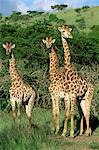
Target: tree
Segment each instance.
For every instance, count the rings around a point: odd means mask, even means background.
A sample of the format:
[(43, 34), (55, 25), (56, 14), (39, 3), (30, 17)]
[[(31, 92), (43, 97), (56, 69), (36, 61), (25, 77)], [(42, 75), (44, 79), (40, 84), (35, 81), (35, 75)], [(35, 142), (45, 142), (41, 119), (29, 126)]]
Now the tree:
[(61, 11), (68, 7), (68, 5), (63, 5), (65, 4), (58, 5), (58, 4), (50, 7), (53, 9), (57, 9), (55, 10)]
[(39, 11), (34, 11), (28, 10), (27, 13), (30, 14), (35, 14)]
[(0, 13), (0, 21), (2, 18), (2, 13)]
[(18, 15), (16, 11), (13, 11), (12, 15), (11, 13), (11, 18), (15, 21), (19, 20), (18, 19), (19, 13)]
[(78, 14), (76, 15), (80, 15), (81, 10), (82, 9), (79, 8), (75, 9), (75, 12)]
[(86, 26), (85, 22), (84, 17), (80, 17), (82, 18), (76, 20), (76, 22), (77, 22), (80, 29), (84, 29)]
[(90, 7), (86, 5), (87, 6), (84, 6), (82, 7), (83, 11), (87, 11)]
[(16, 12), (16, 14), (20, 16), (21, 14), (21, 12)]

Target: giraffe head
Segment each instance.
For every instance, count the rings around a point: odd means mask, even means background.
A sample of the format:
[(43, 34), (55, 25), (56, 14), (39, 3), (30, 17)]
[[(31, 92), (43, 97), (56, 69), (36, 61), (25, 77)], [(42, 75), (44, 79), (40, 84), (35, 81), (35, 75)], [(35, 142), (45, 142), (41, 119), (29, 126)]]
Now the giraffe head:
[(12, 50), (15, 46), (15, 44), (12, 45), (11, 41), (9, 45), (7, 41), (5, 46), (5, 44), (3, 44), (3, 48), (7, 49), (6, 50), (6, 55), (10, 55), (11, 53), (11, 48)]
[(58, 28), (58, 30), (61, 32), (61, 36), (64, 38), (72, 38), (72, 33), (71, 35), (72, 28), (67, 27), (69, 26), (64, 25), (63, 26)]
[(51, 47), (55, 41), (56, 40), (51, 38), (53, 37), (46, 37), (45, 41), (44, 39), (42, 40), (45, 45), (46, 43), (46, 46), (48, 49), (51, 48)]

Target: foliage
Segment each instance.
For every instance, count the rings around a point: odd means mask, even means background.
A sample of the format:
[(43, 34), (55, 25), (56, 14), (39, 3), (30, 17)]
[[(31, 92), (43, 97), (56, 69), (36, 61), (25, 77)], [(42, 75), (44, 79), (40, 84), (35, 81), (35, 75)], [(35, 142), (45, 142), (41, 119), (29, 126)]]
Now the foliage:
[(54, 14), (50, 14), (49, 17), (49, 21), (57, 21), (58, 19), (56, 15)]
[(92, 31), (94, 32), (98, 32), (99, 34), (99, 25), (93, 25), (91, 28)]
[(75, 11), (77, 14), (78, 15), (80, 15), (81, 11), (81, 8), (76, 8)]
[(1, 20), (3, 16), (2, 17), (2, 13), (0, 13), (0, 20)]
[(58, 5), (58, 4), (50, 7), (53, 9), (55, 9), (59, 11), (61, 10), (61, 11), (69, 6), (64, 4)]
[(83, 11), (87, 11), (90, 7), (91, 6), (86, 6), (88, 5), (82, 7), (82, 9)]
[(86, 26), (85, 22), (84, 17), (80, 17), (82, 18), (76, 20), (77, 24), (78, 22), (78, 26), (80, 29), (84, 29)]
[(94, 33), (90, 33), (88, 34), (77, 32), (78, 33), (74, 33), (74, 40), (71, 40), (71, 49), (72, 57), (74, 58), (72, 58), (74, 62), (79, 64), (92, 65), (90, 64), (95, 63), (99, 62), (98, 55), (99, 54), (98, 49), (98, 44), (99, 40), (96, 34), (95, 36)]

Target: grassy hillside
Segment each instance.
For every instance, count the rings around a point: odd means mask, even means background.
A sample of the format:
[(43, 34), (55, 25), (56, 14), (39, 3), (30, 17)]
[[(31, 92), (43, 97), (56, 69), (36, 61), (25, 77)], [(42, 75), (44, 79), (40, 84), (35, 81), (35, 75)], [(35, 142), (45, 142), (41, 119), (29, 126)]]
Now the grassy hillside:
[[(89, 8), (85, 11), (81, 9), (80, 15), (79, 18), (82, 17), (84, 17), (87, 28), (90, 27), (92, 27), (94, 25), (99, 25), (99, 18), (98, 20), (99, 13), (99, 7), (91, 7), (93, 8)], [(77, 25), (76, 20), (78, 17), (78, 16), (75, 10), (73, 9), (69, 10), (65, 10), (61, 12), (57, 12), (56, 14), (59, 19), (61, 19), (65, 20), (67, 24), (70, 24)]]
[[(76, 9), (70, 9), (59, 12), (55, 12), (52, 14), (54, 14), (60, 19), (64, 20), (67, 23), (65, 24), (74, 25), (78, 26), (77, 22), (76, 24), (76, 19), (83, 17), (84, 17), (84, 18), (86, 25), (87, 28), (92, 27), (94, 25), (99, 25), (99, 18), (98, 20), (99, 12), (99, 8), (98, 6), (96, 7), (88, 8), (88, 9), (84, 11), (85, 10), (81, 9), (80, 14), (80, 16), (78, 16), (75, 10)], [(49, 17), (51, 13), (40, 13), (42, 14), (38, 13), (35, 13), (33, 14), (20, 16), (19, 19), (15, 19), (17, 18), (15, 16), (13, 21), (13, 13), (12, 15), (12, 19), (10, 15), (10, 17), (3, 17), (1, 21), (0, 25), (6, 22), (8, 24), (16, 24), (14, 23), (22, 25), (23, 27), (25, 26), (29, 26), (34, 24), (34, 22), (46, 20), (49, 20)]]

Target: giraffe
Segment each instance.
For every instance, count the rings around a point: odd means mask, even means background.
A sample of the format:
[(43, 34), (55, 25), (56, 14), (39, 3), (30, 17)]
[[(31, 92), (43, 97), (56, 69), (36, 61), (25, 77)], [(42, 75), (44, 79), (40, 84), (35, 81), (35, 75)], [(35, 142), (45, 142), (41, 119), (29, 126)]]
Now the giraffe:
[[(71, 93), (75, 95), (74, 98), (75, 96), (74, 100), (72, 98), (71, 101), (71, 105), (72, 103), (72, 102), (77, 100), (77, 105), (78, 103), (79, 108), (81, 108), (82, 113), (80, 113), (81, 117), (80, 128), (80, 135), (82, 135), (83, 131), (83, 117), (85, 117), (87, 127), (86, 131), (86, 135), (89, 136), (91, 135), (91, 127), (89, 126), (90, 112), (91, 103), (93, 95), (93, 89), (94, 91), (92, 84), (89, 83), (86, 79), (81, 76), (79, 76), (77, 72), (74, 67), (74, 66), (71, 65), (70, 51), (69, 48), (68, 44), (66, 40), (66, 38), (72, 38), (72, 34), (71, 33), (72, 29), (67, 26), (66, 26), (62, 25), (64, 26), (58, 28), (58, 29), (61, 33), (62, 44), (64, 49), (64, 69), (65, 75), (67, 79), (69, 88), (70, 96), (71, 94)], [(71, 124), (73, 127), (73, 134), (71, 135), (74, 135), (74, 117), (73, 118), (72, 116)], [(73, 104), (73, 109), (72, 115), (74, 116), (74, 111), (75, 104)], [(65, 135), (66, 131), (65, 127), (64, 129), (64, 131), (63, 135)], [(72, 108), (72, 105), (71, 106)]]
[(68, 94), (66, 94), (67, 89), (68, 91), (68, 86), (63, 74), (63, 73), (60, 67), (59, 66), (58, 58), (56, 50), (53, 44), (55, 41), (56, 40), (51, 38), (53, 37), (46, 37), (45, 41), (43, 38), (43, 43), (46, 44), (47, 49), (48, 47), (50, 61), (50, 65), (49, 69), (50, 75), (50, 81), (49, 92), (51, 93), (52, 105), (52, 131), (56, 133), (54, 134), (57, 134), (59, 130), (60, 126), (60, 113), (59, 106), (60, 98), (64, 97), (65, 101), (65, 103), (69, 103), (67, 101)]
[(32, 110), (34, 103), (34, 102), (36, 95), (35, 91), (33, 90), (31, 86), (25, 83), (24, 82), (21, 77), (17, 69), (15, 60), (14, 56), (12, 52), (12, 50), (15, 46), (16, 45), (11, 43), (11, 41), (9, 45), (7, 41), (5, 46), (5, 44), (3, 44), (3, 48), (7, 49), (6, 50), (6, 55), (10, 56), (9, 57), (9, 70), (11, 81), (11, 85), (9, 90), (10, 94), (10, 100), (12, 108), (12, 113), (14, 124), (15, 127), (16, 113), (16, 102), (18, 106), (18, 126), (20, 129), (21, 123), (20, 125), (21, 121), (21, 112), (20, 108), (22, 104), (23, 103), (26, 110), (26, 112), (28, 119), (28, 128), (32, 127), (31, 126), (31, 118)]

